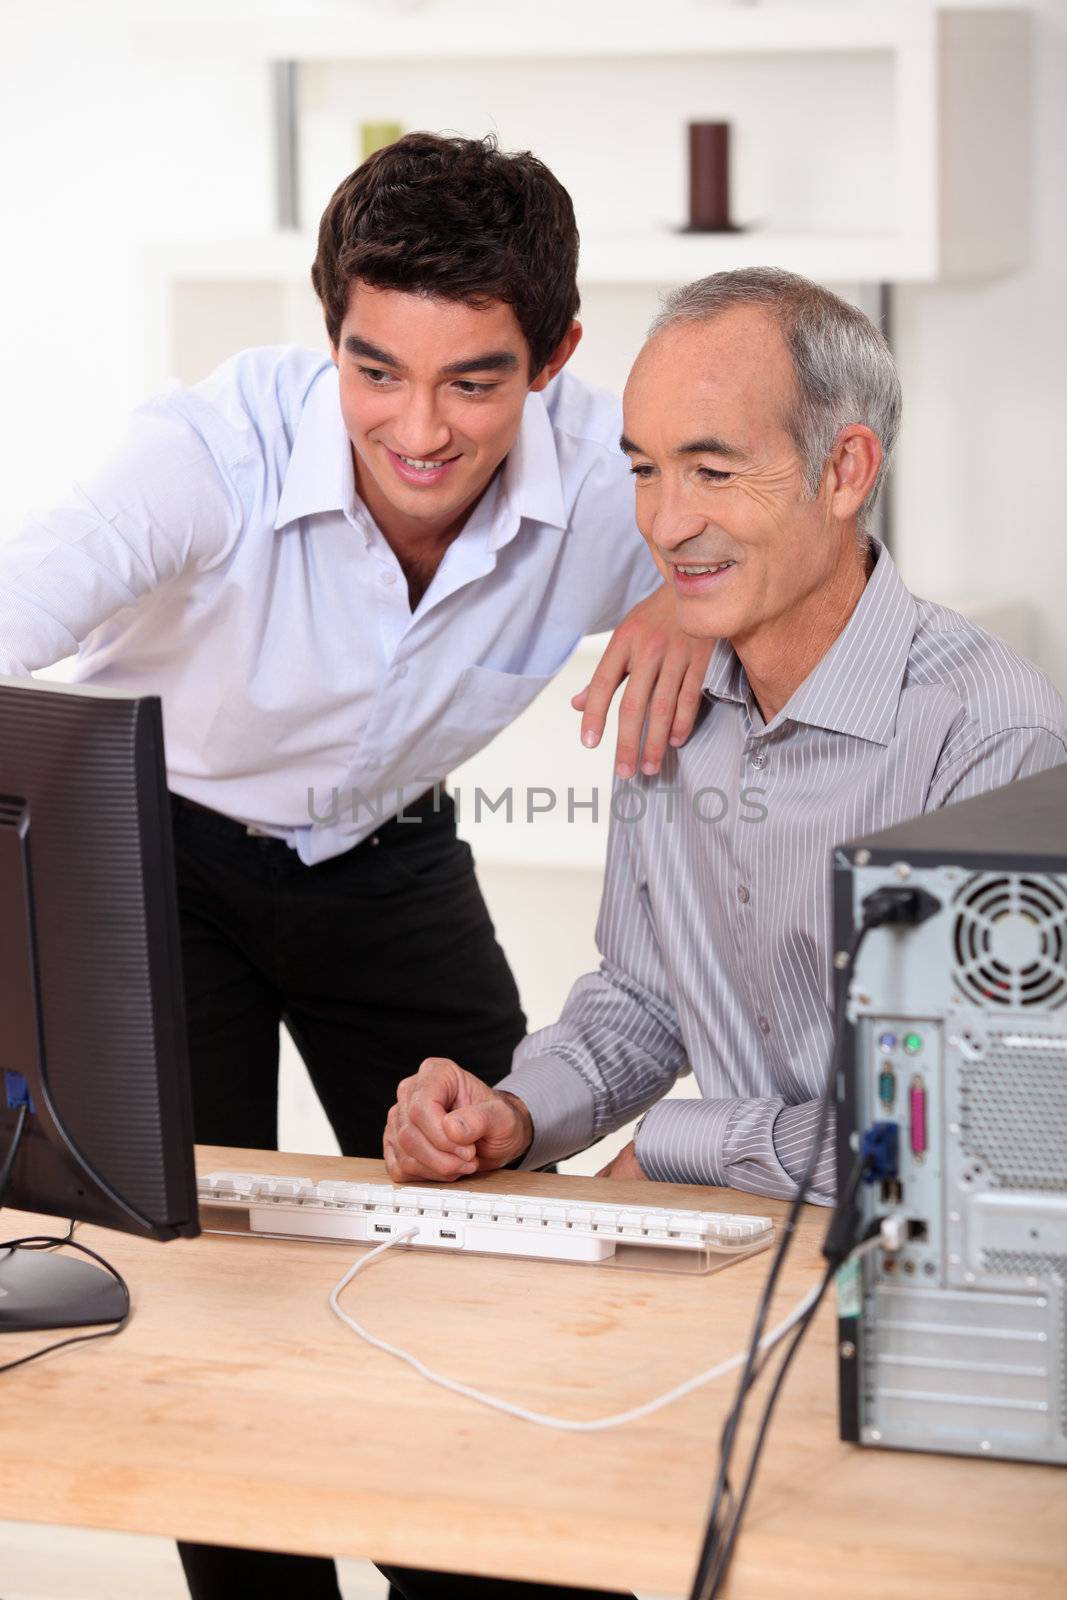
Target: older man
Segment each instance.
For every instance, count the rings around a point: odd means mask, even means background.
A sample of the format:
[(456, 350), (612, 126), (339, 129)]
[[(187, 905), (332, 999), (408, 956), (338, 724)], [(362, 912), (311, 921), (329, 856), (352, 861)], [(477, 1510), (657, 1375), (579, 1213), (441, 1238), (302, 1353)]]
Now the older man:
[[(492, 1093), (453, 1062), (433, 1059), (402, 1085), (385, 1134), (386, 1157), (393, 1179), (451, 1178), (510, 1163), (533, 1167), (574, 1152), (647, 1110), (634, 1141), (608, 1169), (613, 1175), (728, 1185), (778, 1197), (794, 1193), (809, 1154), (832, 1043), (830, 857), (833, 844), (1060, 763), (1067, 757), (1067, 707), (1038, 670), (962, 616), (910, 595), (886, 551), (864, 531), (899, 426), (900, 386), (890, 351), (866, 317), (822, 288), (785, 272), (760, 269), (715, 275), (673, 294), (638, 359), (626, 390), (624, 448), (632, 460), (640, 528), (673, 588), (683, 629), (718, 642), (704, 684), (705, 716), (689, 746), (671, 756), (660, 779), (634, 782), (631, 822), (615, 822), (598, 934), (602, 968), (576, 983), (559, 1021), (519, 1046), (511, 1072)], [(814, 1197), (828, 1202), (833, 1188), (833, 1141), (827, 1137), (815, 1171)], [(662, 1099), (688, 1065), (703, 1092), (700, 1100)]]

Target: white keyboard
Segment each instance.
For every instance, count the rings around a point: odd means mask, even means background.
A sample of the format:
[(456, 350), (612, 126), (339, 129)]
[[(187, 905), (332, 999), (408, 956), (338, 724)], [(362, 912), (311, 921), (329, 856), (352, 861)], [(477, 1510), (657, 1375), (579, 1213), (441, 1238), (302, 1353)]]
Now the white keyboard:
[(693, 1258), (741, 1258), (769, 1246), (774, 1232), (771, 1220), (758, 1216), (524, 1196), (507, 1196), (451, 1187), (427, 1188), (262, 1175), (244, 1172), (217, 1172), (198, 1179), (201, 1226), (208, 1232), (245, 1233), (374, 1244), (414, 1231), (411, 1245), (465, 1252), (524, 1256), (589, 1263), (606, 1262), (632, 1249), (684, 1252)]

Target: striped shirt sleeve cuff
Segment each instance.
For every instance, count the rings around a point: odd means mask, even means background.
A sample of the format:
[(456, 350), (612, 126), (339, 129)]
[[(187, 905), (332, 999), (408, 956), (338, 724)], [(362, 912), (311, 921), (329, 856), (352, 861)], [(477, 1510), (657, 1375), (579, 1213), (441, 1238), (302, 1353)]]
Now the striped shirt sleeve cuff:
[(513, 1094), (523, 1101), (531, 1116), (534, 1132), (533, 1142), (518, 1166), (519, 1170), (537, 1169), (585, 1148), (594, 1141), (594, 1100), (592, 1091), (584, 1079), (561, 1059), (549, 1055), (524, 1060), (506, 1077), (494, 1085), (495, 1089)]
[(744, 1102), (714, 1100), (664, 1099), (650, 1109), (640, 1123), (636, 1137), (636, 1153), (640, 1165), (649, 1180), (725, 1186), (729, 1181), (725, 1174), (724, 1145), (732, 1121)]
[[(774, 1198), (792, 1198), (805, 1169), (821, 1108), (817, 1100), (789, 1107), (773, 1097), (744, 1100), (663, 1100), (648, 1112), (637, 1130), (636, 1151), (639, 1163), (649, 1179), (721, 1186)], [(832, 1128), (826, 1135), (807, 1200), (824, 1206), (833, 1202), (835, 1175)]]

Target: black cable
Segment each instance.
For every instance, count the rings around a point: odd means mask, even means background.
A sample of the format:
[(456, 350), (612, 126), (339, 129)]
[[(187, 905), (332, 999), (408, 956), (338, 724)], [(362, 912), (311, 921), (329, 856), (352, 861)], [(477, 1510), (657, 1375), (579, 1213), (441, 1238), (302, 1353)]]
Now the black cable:
[(116, 1319), (113, 1326), (108, 1326), (91, 1333), (75, 1335), (52, 1343), (32, 1353), (0, 1365), (0, 1372), (5, 1372), (37, 1360), (59, 1349), (76, 1344), (114, 1336), (123, 1330), (129, 1322), (132, 1311), (130, 1292), (126, 1281), (114, 1266), (91, 1248), (72, 1239), (70, 1235), (75, 1225), (73, 1221), (68, 1235), (64, 1238), (36, 1235), (0, 1242), (0, 1250), (29, 1249), (41, 1250), (61, 1245), (80, 1251), (106, 1270), (118, 1284), (124, 1295), (125, 1308), (120, 1318)]
[(24, 1102), (19, 1106), (14, 1133), (0, 1171), (0, 1205), (1, 1207), (9, 1187), (14, 1166), (21, 1144), (28, 1111), (28, 1105)]
[[(866, 896), (861, 904), (862, 920), (839, 967), (841, 979), (835, 1011), (830, 1067), (820, 1104), (819, 1116), (804, 1172), (790, 1206), (756, 1314), (748, 1355), (722, 1435), (719, 1469), (708, 1524), (689, 1600), (712, 1600), (726, 1569), (717, 1556), (723, 1500), (729, 1485), (729, 1470), (745, 1400), (760, 1370), (759, 1350), (774, 1288), (791, 1245), (802, 1206), (815, 1172), (835, 1096), (838, 1073), (846, 1035), (845, 1024), (849, 979), (867, 933), (882, 925), (917, 926), (941, 909), (941, 902), (923, 889), (902, 885), (884, 885)], [(825, 1292), (825, 1285), (850, 1247), (838, 1238), (826, 1254), (832, 1258), (811, 1315)], [(856, 1169), (838, 1203), (831, 1224), (840, 1223), (844, 1209), (851, 1208), (861, 1169)], [(730, 1527), (729, 1547), (732, 1553), (742, 1509), (740, 1503)], [(801, 1339), (795, 1336), (782, 1366), (786, 1368)], [(799, 1326), (806, 1331), (811, 1319), (807, 1313)], [(746, 1476), (745, 1497), (752, 1484)], [(780, 1369), (775, 1394), (784, 1371)]]
[[(125, 1301), (125, 1311), (113, 1324), (90, 1334), (76, 1335), (50, 1344), (37, 1351), (7, 1363), (0, 1363), (0, 1373), (39, 1359), (53, 1351), (74, 1344), (114, 1336), (127, 1325), (131, 1314), (131, 1300), (128, 1285), (116, 1268), (91, 1248), (74, 1240), (73, 1235), (78, 1224), (76, 1219), (71, 1219), (65, 1236), (28, 1236), (0, 1242), (0, 1250), (49, 1250), (68, 1246), (91, 1258), (107, 1271), (121, 1287)], [(14, 1133), (0, 1171), (0, 1206), (7, 1192), (27, 1121), (28, 1106), (24, 1101), (19, 1107)]]
[[(66, 1234), (54, 1238), (41, 1236), (41, 1242), (21, 1244), (20, 1248), (34, 1250), (54, 1250), (72, 1242), (74, 1232), (80, 1223), (75, 1219), (71, 1219), (68, 1224), (68, 1228)], [(0, 1248), (6, 1247), (0, 1241)]]
[(766, 1401), (734, 1515), (730, 1522), (717, 1560), (709, 1576), (711, 1586), (708, 1592), (708, 1600), (716, 1600), (728, 1571), (763, 1449), (769, 1430), (769, 1426), (789, 1368), (837, 1270), (836, 1266), (829, 1266), (825, 1272), (815, 1299), (798, 1324), (794, 1331)]
[(722, 1435), (720, 1462), (708, 1524), (691, 1593), (691, 1600), (709, 1600), (709, 1584), (719, 1538), (722, 1506), (744, 1401), (756, 1377), (761, 1344), (773, 1294), (785, 1260), (791, 1246), (800, 1212), (816, 1169), (835, 1093), (837, 1073), (845, 1035), (842, 1024), (848, 989), (848, 978), (870, 926), (865, 921), (853, 936), (842, 971), (842, 980), (835, 1016), (834, 1038), (830, 1067), (820, 1104), (819, 1115), (805, 1169), (790, 1205), (756, 1312), (746, 1361)]
[[(788, 1369), (839, 1267), (856, 1246), (854, 1241), (841, 1257), (835, 1254), (828, 1264), (815, 1299), (797, 1325), (766, 1401), (734, 1514), (727, 1522), (724, 1517), (725, 1542), (708, 1575), (708, 1600), (716, 1600), (727, 1573), (757, 1471), (768, 1429)], [(851, 1215), (854, 1200), (867, 1162), (861, 1158), (854, 1163), (834, 1216), (842, 1214)], [(760, 1376), (775, 1353), (768, 1351), (766, 1357), (757, 1367), (753, 1381)]]

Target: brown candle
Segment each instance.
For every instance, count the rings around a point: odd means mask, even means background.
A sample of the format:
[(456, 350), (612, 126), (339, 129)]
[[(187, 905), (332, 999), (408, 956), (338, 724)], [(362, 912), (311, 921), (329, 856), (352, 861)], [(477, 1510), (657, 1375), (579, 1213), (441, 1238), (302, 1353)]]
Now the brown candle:
[(688, 124), (690, 193), (688, 231), (698, 232), (737, 231), (730, 220), (729, 181), (729, 151), (730, 125), (725, 122), (702, 122)]

